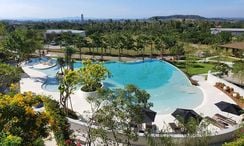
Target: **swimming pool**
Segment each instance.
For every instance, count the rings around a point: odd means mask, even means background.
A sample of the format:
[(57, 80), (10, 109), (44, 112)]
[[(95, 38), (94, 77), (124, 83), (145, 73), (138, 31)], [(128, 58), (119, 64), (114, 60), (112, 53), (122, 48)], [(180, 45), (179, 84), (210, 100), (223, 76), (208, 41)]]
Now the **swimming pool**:
[[(165, 114), (173, 112), (177, 108), (194, 108), (201, 104), (203, 97), (202, 91), (198, 87), (192, 86), (185, 74), (175, 67), (167, 62), (155, 60), (147, 60), (149, 61), (132, 62), (128, 63), (118, 62), (108, 62), (104, 63), (108, 70), (111, 72), (112, 76), (103, 81), (104, 86), (111, 89), (118, 88), (122, 88), (128, 84), (133, 84), (137, 86), (142, 89), (146, 90), (151, 96), (150, 100), (153, 104), (152, 110), (156, 110), (158, 114)], [(53, 91), (53, 92), (58, 91), (58, 81), (55, 76), (59, 69), (56, 65), (55, 67), (44, 70), (39, 70), (48, 75), (48, 78), (46, 82), (43, 86), (44, 90)], [(81, 62), (74, 62), (74, 68), (77, 69), (82, 66)]]

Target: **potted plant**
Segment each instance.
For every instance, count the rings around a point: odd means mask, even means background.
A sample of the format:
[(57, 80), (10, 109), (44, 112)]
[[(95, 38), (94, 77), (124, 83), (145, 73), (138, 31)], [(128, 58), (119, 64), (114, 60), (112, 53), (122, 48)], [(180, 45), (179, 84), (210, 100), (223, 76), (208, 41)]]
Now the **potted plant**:
[(109, 72), (105, 66), (101, 63), (92, 63), (92, 61), (91, 60), (87, 60), (83, 61), (83, 63), (84, 66), (79, 70), (81, 77), (81, 82), (83, 86), (81, 87), (81, 91), (89, 93), (93, 93), (95, 92), (102, 87), (102, 80), (106, 79), (106, 78), (109, 74)]

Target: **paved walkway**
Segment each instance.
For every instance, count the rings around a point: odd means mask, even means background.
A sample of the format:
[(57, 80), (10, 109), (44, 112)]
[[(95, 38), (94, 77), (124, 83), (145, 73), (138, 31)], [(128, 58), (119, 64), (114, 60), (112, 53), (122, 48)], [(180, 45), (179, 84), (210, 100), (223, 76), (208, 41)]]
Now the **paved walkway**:
[[(220, 101), (224, 101), (232, 103), (234, 103), (234, 101), (225, 94), (213, 86), (213, 85), (206, 81), (204, 75), (199, 75), (191, 77), (195, 80), (199, 81), (199, 88), (203, 91), (204, 97), (204, 99), (201, 105), (200, 105), (194, 109), (197, 113), (201, 114), (204, 116), (208, 116), (212, 117), (214, 114), (219, 113), (225, 116), (230, 117), (235, 120), (239, 122), (241, 122), (240, 121), (242, 117), (241, 116), (237, 116), (220, 111), (214, 104)], [(50, 95), (50, 97), (58, 101), (59, 99), (59, 93), (57, 92), (50, 92), (42, 89), (42, 85), (47, 77), (45, 74), (36, 70), (32, 69), (32, 66), (24, 65), (22, 66), (23, 70), (31, 77), (23, 78), (22, 78), (20, 82), (21, 92), (31, 91), (42, 95)], [(90, 106), (88, 102), (84, 98), (79, 95), (81, 95), (80, 90), (77, 90), (72, 96), (73, 109), (77, 112), (78, 112), (84, 115), (84, 111), (90, 110)], [(159, 129), (164, 129), (169, 127), (168, 124), (170, 122), (174, 122), (176, 121), (174, 117), (170, 114), (165, 114), (167, 115), (158, 115), (156, 116), (154, 124), (156, 124), (157, 125)], [(210, 130), (212, 131), (220, 133), (225, 132), (224, 130), (221, 130), (215, 127)]]

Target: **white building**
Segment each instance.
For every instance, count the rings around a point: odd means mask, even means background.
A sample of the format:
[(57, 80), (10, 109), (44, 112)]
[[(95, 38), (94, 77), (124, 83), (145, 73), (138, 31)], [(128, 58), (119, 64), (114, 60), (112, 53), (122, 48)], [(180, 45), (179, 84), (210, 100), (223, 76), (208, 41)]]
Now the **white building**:
[(210, 28), (211, 32), (211, 34), (217, 34), (221, 32), (229, 32), (233, 35), (241, 35), (239, 34), (244, 33), (244, 28)]
[(64, 33), (69, 33), (77, 35), (85, 36), (85, 31), (81, 30), (77, 30), (67, 29), (49, 29), (51, 30), (46, 30), (45, 35), (54, 34), (58, 35)]

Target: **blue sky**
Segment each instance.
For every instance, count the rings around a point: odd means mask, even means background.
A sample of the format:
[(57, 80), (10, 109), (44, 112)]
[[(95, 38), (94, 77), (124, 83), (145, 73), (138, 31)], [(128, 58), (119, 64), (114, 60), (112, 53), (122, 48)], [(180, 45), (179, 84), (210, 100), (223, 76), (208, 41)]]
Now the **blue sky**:
[(0, 0), (0, 18), (57, 18), (79, 16), (82, 12), (85, 17), (100, 18), (145, 18), (157, 15), (187, 14), (191, 14), (200, 15), (207, 17), (244, 17), (244, 0)]

